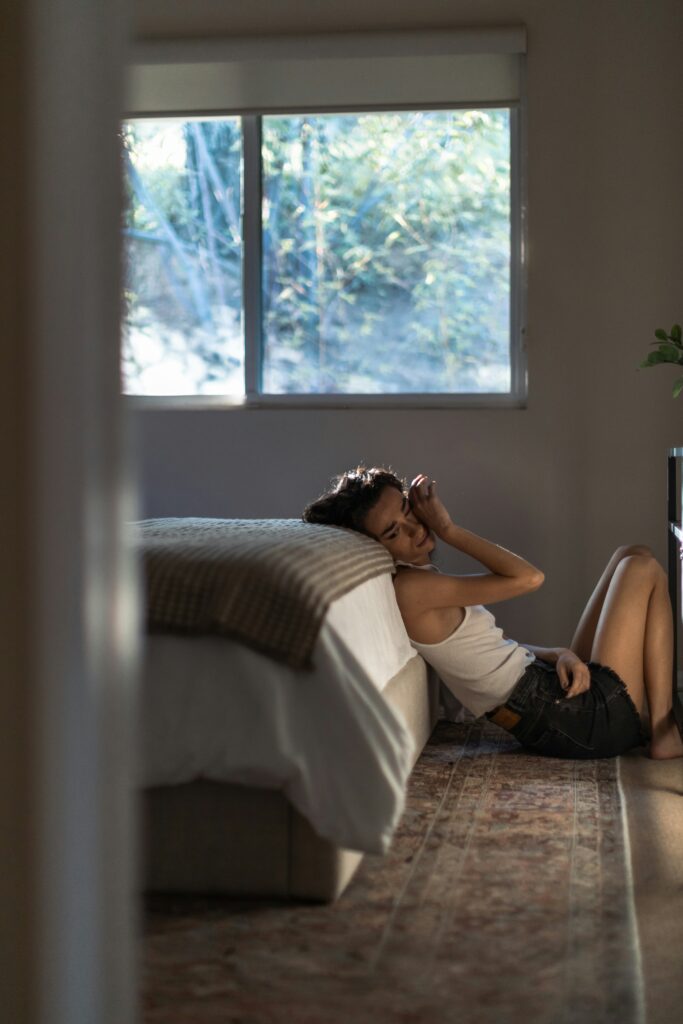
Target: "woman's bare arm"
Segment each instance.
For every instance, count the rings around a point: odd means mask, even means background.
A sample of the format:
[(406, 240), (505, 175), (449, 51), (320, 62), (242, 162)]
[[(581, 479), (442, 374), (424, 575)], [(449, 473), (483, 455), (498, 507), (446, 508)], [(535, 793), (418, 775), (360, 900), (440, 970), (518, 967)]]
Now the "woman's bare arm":
[(415, 579), (416, 573), (404, 574), (414, 579), (411, 584), (415, 597), (424, 608), (493, 603), (535, 590), (543, 584), (544, 574), (524, 558), (455, 524), (437, 493), (435, 483), (422, 474), (413, 481), (408, 498), (417, 517), (444, 542), (481, 563), (489, 572), (467, 576), (427, 575), (422, 584)]

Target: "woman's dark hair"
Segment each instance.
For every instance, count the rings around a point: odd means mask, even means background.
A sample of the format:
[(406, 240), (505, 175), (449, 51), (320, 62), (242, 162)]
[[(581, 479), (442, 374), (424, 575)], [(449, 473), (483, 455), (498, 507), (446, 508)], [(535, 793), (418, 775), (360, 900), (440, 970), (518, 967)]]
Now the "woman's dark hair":
[(305, 522), (345, 527), (366, 533), (363, 524), (368, 513), (378, 501), (383, 490), (387, 487), (392, 487), (404, 494), (404, 482), (390, 470), (380, 467), (367, 468), (359, 465), (356, 469), (345, 472), (332, 481), (332, 488), (306, 507), (302, 516)]

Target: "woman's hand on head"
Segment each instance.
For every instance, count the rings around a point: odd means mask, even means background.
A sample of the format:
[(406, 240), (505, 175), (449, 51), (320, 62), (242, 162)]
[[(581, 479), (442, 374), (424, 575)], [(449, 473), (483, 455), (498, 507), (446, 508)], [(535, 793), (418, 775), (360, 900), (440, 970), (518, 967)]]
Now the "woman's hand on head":
[(436, 492), (436, 482), (424, 474), (419, 474), (411, 483), (408, 495), (408, 499), (411, 507), (418, 519), (439, 537), (453, 524), (451, 518), (445, 506)]

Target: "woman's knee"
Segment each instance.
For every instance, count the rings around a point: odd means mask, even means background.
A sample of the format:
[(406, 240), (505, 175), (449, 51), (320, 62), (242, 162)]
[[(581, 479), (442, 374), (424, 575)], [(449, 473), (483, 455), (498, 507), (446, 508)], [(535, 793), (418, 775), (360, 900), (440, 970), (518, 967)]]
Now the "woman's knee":
[(632, 578), (637, 577), (646, 581), (651, 584), (666, 580), (666, 575), (662, 567), (649, 550), (645, 549), (648, 554), (635, 551), (624, 555), (620, 560), (617, 569), (620, 575), (627, 574)]
[(654, 559), (653, 551), (647, 545), (635, 544), (633, 545), (626, 545), (618, 547), (614, 553), (613, 558), (618, 562), (626, 558), (633, 556), (641, 556), (644, 558)]

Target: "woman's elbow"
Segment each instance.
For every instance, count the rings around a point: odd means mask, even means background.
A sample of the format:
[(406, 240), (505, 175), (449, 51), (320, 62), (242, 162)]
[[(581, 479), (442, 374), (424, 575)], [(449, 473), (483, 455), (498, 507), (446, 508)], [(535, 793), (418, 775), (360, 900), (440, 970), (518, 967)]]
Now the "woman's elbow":
[(526, 588), (527, 592), (532, 592), (539, 589), (543, 585), (545, 578), (544, 573), (538, 569), (533, 569), (528, 575), (526, 579)]

